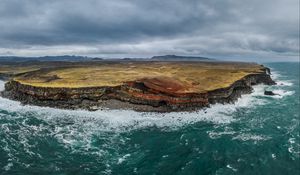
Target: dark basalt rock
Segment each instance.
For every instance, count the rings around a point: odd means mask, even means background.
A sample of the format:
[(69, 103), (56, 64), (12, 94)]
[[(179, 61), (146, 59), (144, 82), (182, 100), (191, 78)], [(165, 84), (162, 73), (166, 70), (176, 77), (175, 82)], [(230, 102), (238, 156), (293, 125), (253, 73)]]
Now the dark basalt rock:
[(264, 93), (264, 95), (268, 95), (271, 96), (278, 95), (272, 91), (267, 91), (267, 89)]

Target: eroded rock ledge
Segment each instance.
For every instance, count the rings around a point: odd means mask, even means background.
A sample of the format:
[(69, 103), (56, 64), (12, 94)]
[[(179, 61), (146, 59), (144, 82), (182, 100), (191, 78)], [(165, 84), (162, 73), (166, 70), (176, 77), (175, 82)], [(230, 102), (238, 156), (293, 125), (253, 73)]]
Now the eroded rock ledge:
[(231, 103), (238, 99), (242, 94), (251, 93), (253, 85), (262, 84), (272, 85), (276, 83), (270, 78), (270, 70), (265, 68), (261, 73), (250, 74), (232, 83), (229, 87), (217, 89), (205, 92), (197, 93), (183, 93), (187, 87), (185, 84), (172, 78), (160, 76), (158, 77), (144, 78), (132, 81), (125, 82), (121, 85), (117, 86), (86, 87), (74, 88), (40, 87), (23, 84), (15, 80), (11, 80), (5, 84), (5, 91), (1, 92), (1, 95), (11, 99), (20, 101), (24, 104), (28, 104), (67, 109), (81, 109), (94, 110), (106, 108), (115, 109), (132, 109), (138, 111), (152, 111), (159, 112), (182, 111), (188, 111), (195, 110), (207, 107), (211, 104), (218, 103)]

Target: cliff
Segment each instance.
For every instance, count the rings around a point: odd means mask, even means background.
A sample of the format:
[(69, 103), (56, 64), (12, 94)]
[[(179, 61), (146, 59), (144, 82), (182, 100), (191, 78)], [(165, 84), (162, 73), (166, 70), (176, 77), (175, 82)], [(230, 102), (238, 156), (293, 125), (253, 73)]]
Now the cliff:
[[(37, 86), (24, 83), (24, 77), (22, 80), (16, 78), (11, 80), (5, 84), (5, 90), (0, 95), (11, 99), (20, 101), (24, 104), (30, 104), (42, 106), (71, 109), (81, 109), (94, 110), (106, 108), (115, 109), (132, 109), (138, 111), (154, 111), (158, 112), (181, 111), (187, 111), (200, 109), (215, 103), (229, 103), (233, 102), (243, 94), (247, 93), (251, 93), (253, 85), (262, 83), (269, 85), (275, 84), (269, 75), (270, 71), (267, 67), (259, 67), (260, 71), (251, 72), (232, 82), (228, 86), (206, 90), (195, 89), (196, 82), (185, 82), (173, 77), (160, 75), (138, 78), (115, 85), (84, 87), (51, 87)], [(57, 77), (53, 79), (48, 77), (47, 81), (57, 81), (60, 75), (56, 75)]]

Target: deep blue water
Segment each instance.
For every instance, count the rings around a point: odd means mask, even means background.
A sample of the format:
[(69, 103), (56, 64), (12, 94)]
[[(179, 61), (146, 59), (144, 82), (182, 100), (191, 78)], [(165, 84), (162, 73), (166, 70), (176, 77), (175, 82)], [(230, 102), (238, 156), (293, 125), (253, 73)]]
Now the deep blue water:
[[(0, 174), (118, 174), (214, 174), (218, 175), (229, 174), (293, 174), (300, 174), (300, 157), (299, 80), (299, 63), (271, 63), (266, 65), (270, 67), (273, 72), (273, 77), (279, 84), (272, 87), (261, 85), (256, 86), (252, 95), (244, 95), (236, 104), (220, 105), (214, 105), (205, 112), (157, 114), (153, 113), (139, 113), (131, 111), (94, 111), (96, 112), (62, 110), (30, 106), (23, 106), (16, 102), (0, 98)], [(282, 95), (273, 97), (263, 95), (264, 89), (270, 89)], [(1, 88), (4, 82), (0, 82)]]

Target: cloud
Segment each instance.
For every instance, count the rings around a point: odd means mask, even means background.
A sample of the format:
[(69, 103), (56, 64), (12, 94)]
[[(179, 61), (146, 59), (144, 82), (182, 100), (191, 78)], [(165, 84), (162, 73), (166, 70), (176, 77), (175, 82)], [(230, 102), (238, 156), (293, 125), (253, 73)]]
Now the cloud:
[(53, 0), (49, 1), (37, 0), (0, 0), (0, 54), (29, 55), (76, 54), (82, 55), (123, 56), (130, 55), (147, 56), (145, 55), (166, 54), (205, 55), (216, 57), (223, 57), (228, 58), (232, 57), (275, 58), (297, 59), (299, 55), (299, 0), (268, 0), (262, 1), (256, 0), (250, 1), (230, 0), (226, 1), (214, 0), (188, 0), (184, 1), (178, 0), (149, 0), (145, 1), (135, 0), (116, 0), (112, 1), (96, 0)]

